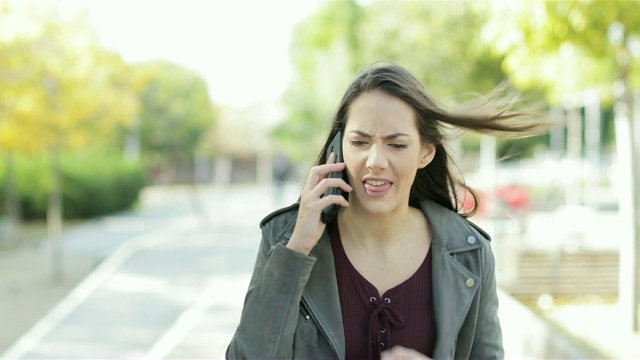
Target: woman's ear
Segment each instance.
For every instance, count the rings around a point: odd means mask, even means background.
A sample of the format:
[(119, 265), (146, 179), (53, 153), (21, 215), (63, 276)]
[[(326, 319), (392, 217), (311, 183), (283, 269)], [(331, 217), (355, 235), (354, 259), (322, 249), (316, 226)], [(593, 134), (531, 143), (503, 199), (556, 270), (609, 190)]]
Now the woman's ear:
[(436, 148), (434, 144), (423, 144), (422, 147), (420, 155), (419, 163), (418, 164), (418, 168), (422, 169), (423, 168), (430, 164), (434, 157), (436, 152)]

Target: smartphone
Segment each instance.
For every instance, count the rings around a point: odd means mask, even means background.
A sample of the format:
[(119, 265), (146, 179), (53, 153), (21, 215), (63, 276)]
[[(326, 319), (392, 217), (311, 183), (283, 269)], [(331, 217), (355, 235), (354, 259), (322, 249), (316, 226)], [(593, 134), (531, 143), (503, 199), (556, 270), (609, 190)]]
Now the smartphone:
[[(343, 162), (342, 143), (342, 131), (338, 131), (332, 140), (325, 153), (326, 160), (328, 161), (329, 157), (332, 152), (336, 154), (336, 162)], [(329, 223), (335, 216), (342, 206), (333, 204), (322, 210), (321, 219), (324, 223)], [(334, 195), (341, 195), (348, 200), (348, 193), (346, 193), (340, 188), (330, 188), (325, 192), (323, 196)], [(344, 170), (342, 171), (329, 174), (328, 178), (341, 178), (348, 183), (346, 173)]]

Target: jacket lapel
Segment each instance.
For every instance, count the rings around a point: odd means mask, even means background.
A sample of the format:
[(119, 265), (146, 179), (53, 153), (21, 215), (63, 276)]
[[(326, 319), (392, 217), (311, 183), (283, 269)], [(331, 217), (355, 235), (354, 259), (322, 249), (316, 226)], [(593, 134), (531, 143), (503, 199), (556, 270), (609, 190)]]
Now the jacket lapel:
[[(334, 348), (340, 359), (344, 359), (346, 350), (342, 317), (337, 281), (335, 274), (335, 268), (333, 260), (333, 253), (327, 231), (325, 231), (320, 240), (313, 249), (310, 254), (317, 258), (302, 296), (303, 299), (318, 322), (322, 332), (326, 335), (327, 339)], [(293, 226), (285, 234), (286, 239), (290, 239), (293, 231)]]
[(337, 353), (340, 359), (344, 359), (346, 348), (344, 336), (344, 330), (341, 309), (332, 250), (329, 238), (326, 231), (325, 231), (321, 239), (312, 251), (312, 255), (318, 259), (312, 271), (306, 288), (302, 297), (307, 299), (310, 310), (316, 314), (319, 323), (332, 346), (334, 346)]
[(431, 249), (433, 258), (432, 271), (433, 296), (437, 335), (434, 359), (453, 358), (458, 334), (469, 310), (474, 296), (480, 284), (480, 274), (475, 274), (456, 260), (456, 254), (477, 249), (481, 246), (479, 240), (470, 245), (466, 240), (472, 233), (464, 219), (433, 202), (422, 202), (421, 206), (429, 221), (432, 232), (432, 242)]

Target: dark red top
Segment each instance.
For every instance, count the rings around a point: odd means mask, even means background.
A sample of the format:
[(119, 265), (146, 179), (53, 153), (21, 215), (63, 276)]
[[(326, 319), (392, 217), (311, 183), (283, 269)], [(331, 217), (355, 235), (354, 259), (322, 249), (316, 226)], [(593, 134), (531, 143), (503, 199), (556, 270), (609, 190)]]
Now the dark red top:
[(407, 280), (386, 292), (380, 297), (376, 288), (355, 269), (347, 257), (341, 242), (337, 221), (332, 221), (329, 225), (329, 234), (333, 251), (345, 333), (346, 347), (346, 359), (380, 359), (380, 352), (397, 345), (413, 349), (432, 358), (434, 350), (436, 333), (432, 296), (431, 267), (431, 251), (429, 250), (425, 259), (417, 271)]

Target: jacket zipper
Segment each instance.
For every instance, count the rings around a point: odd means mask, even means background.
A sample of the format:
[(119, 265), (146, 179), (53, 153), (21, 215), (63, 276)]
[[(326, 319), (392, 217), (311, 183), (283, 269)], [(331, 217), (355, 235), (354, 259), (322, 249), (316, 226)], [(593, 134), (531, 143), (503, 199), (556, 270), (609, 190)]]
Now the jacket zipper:
[(311, 312), (309, 307), (304, 297), (301, 300), (301, 305), (302, 307), (306, 312), (320, 331), (320, 332), (323, 336), (329, 345), (334, 355), (335, 359), (339, 360), (340, 358), (333, 344), (330, 340), (324, 328), (323, 327), (312, 312)]

